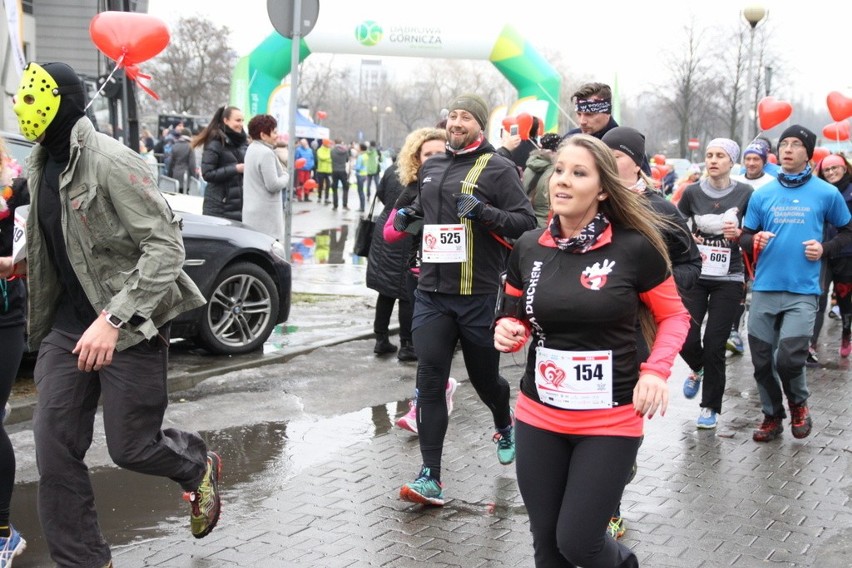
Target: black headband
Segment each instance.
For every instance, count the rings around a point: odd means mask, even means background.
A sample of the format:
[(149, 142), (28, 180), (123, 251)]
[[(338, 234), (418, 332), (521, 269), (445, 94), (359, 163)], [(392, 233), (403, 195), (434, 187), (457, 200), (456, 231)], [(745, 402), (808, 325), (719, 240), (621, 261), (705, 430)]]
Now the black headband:
[(577, 99), (575, 107), (575, 111), (578, 113), (600, 113), (611, 114), (612, 106), (611, 101), (606, 99), (596, 100)]

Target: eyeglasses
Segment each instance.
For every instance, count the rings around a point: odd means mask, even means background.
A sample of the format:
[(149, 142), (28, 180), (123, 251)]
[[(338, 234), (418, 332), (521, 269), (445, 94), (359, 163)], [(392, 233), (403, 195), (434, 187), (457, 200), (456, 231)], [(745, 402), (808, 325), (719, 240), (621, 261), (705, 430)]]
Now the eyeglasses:
[(835, 171), (840, 171), (845, 170), (844, 166), (838, 165), (834, 166), (828, 167), (822, 169), (823, 174), (829, 174)]
[(798, 140), (794, 140), (790, 141), (783, 141), (779, 143), (778, 148), (783, 149), (790, 148), (796, 150), (804, 148), (804, 144)]

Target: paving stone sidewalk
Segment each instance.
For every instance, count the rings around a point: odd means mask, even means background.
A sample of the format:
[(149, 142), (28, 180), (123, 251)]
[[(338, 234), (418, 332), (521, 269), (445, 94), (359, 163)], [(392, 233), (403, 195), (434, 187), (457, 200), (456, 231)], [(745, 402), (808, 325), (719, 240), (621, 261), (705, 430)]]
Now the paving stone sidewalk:
[[(239, 566), (350, 567), (533, 566), (528, 520), (517, 488), (514, 468), (498, 465), (491, 439), (490, 417), (462, 373), (461, 359), (457, 356), (453, 374), (461, 379), (444, 452), (444, 479), (447, 504), (442, 508), (427, 508), (398, 501), (399, 485), (414, 478), (419, 464), (418, 440), (407, 432), (392, 427), (392, 420), (406, 409), (396, 400), (361, 411), (365, 430), (350, 443), (274, 487), (248, 482), (238, 493), (257, 498), (230, 503), (227, 496), (238, 488), (226, 488), (222, 525), (201, 542), (188, 539), (184, 528), (167, 519), (163, 537), (113, 548), (116, 566), (199, 567)], [(852, 550), (852, 465), (852, 427), (849, 403), (852, 387), (849, 364), (836, 356), (837, 343), (828, 342), (822, 348), (823, 367), (809, 370), (814, 429), (809, 439), (795, 440), (787, 429), (781, 439), (765, 445), (752, 442), (751, 431), (761, 416), (748, 356), (729, 359), (725, 406), (717, 431), (697, 431), (698, 399), (686, 401), (680, 391), (687, 369), (680, 359), (670, 382), (671, 402), (667, 415), (648, 421), (636, 478), (626, 489), (622, 508), (628, 527), (624, 539), (645, 567), (849, 567)], [(519, 372), (511, 357), (504, 357), (503, 372), (515, 388)], [(324, 355), (319, 351), (301, 356), (321, 362)], [(827, 320), (824, 337), (838, 335)]]

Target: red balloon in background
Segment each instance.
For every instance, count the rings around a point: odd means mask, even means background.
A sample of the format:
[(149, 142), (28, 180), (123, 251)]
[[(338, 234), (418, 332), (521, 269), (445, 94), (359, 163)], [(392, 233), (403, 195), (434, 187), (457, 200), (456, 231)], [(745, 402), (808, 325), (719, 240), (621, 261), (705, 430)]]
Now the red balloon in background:
[(661, 154), (656, 154), (653, 156), (653, 160), (654, 164), (659, 165), (657, 166), (665, 165), (666, 161), (665, 155)]
[(777, 156), (773, 153), (769, 153), (767, 157), (768, 162), (770, 163), (777, 164), (778, 162)]
[(841, 122), (837, 122), (826, 125), (822, 131), (824, 137), (832, 141), (844, 141), (850, 139), (850, 127), (849, 122), (845, 121)]
[(128, 67), (148, 60), (159, 54), (169, 44), (170, 38), (169, 30), (164, 22), (158, 18), (144, 13), (112, 11), (106, 11), (98, 14), (91, 20), (89, 30), (90, 35), (97, 48), (105, 55), (116, 62), (123, 57), (120, 66)]
[(792, 106), (789, 102), (776, 100), (774, 97), (768, 96), (760, 100), (758, 104), (758, 112), (759, 122), (761, 130), (768, 130), (784, 122), (792, 113)]
[(656, 166), (651, 166), (651, 175), (654, 180), (659, 181), (664, 177), (664, 175), (660, 167), (655, 165)]
[(295, 161), (294, 165), (296, 169), (301, 169), (305, 166), (306, 162), (306, 158), (300, 158)]
[(327, 113), (324, 111), (317, 111), (316, 115), (318, 120), (325, 120), (327, 117)]
[(815, 147), (813, 155), (811, 159), (813, 163), (817, 164), (823, 160), (827, 156), (831, 153), (827, 148), (823, 147)]
[(317, 182), (315, 179), (311, 178), (307, 180), (306, 180), (304, 184), (304, 189), (310, 191), (317, 188), (318, 186)]
[(840, 122), (852, 117), (852, 98), (845, 97), (842, 93), (833, 90), (827, 97), (827, 106), (832, 117), (835, 121)]
[(532, 127), (533, 122), (533, 118), (530, 114), (526, 113), (519, 113), (516, 119), (518, 126), (519, 134), (522, 140), (529, 140), (530, 136), (530, 132)]
[(506, 132), (509, 132), (511, 126), (517, 124), (516, 118), (507, 116), (507, 117), (503, 118), (502, 122), (503, 128)]
[(657, 165), (656, 167), (660, 170), (661, 174), (661, 179), (666, 177), (665, 176), (669, 173), (670, 169), (671, 168), (667, 165), (662, 164), (664, 165)]

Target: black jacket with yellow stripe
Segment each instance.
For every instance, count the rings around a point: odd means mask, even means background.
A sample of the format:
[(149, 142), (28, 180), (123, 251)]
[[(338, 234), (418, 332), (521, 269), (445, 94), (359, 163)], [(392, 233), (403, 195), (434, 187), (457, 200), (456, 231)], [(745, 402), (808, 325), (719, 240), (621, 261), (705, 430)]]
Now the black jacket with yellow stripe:
[[(461, 224), (465, 227), (467, 250), (467, 261), (457, 263), (435, 263), (425, 262), (421, 264), (418, 288), (425, 291), (461, 295), (496, 293), (510, 251), (504, 239), (514, 239), (537, 226), (532, 206), (523, 189), (517, 168), (512, 162), (495, 153), (494, 147), (486, 141), (472, 152), (457, 154), (448, 151), (444, 156), (434, 156), (423, 163), (419, 175), (419, 207), (423, 212), (424, 224)], [(455, 194), (470, 193), (485, 205), (478, 220), (459, 218)]]

